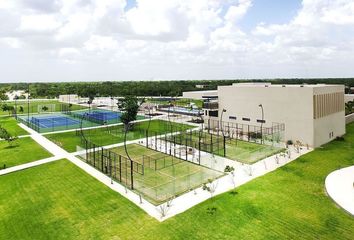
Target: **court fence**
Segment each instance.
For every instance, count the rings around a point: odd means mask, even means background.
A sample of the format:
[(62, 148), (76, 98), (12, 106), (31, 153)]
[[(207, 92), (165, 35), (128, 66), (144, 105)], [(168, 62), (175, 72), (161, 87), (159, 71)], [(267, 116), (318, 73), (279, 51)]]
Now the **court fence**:
[(251, 142), (270, 145), (283, 145), (284, 141), (285, 123), (272, 123), (272, 125), (267, 127), (265, 126), (258, 126), (254, 125), (237, 123), (208, 119), (205, 128), (208, 132), (224, 136), (229, 139), (236, 139)]
[[(95, 135), (95, 131), (101, 131), (100, 133), (117, 131), (121, 134), (121, 130), (117, 129), (117, 126), (111, 126), (103, 128), (81, 131), (77, 130), (76, 133), (81, 139), (81, 144), (85, 149), (84, 153), (80, 156), (84, 161), (129, 189), (134, 191), (153, 204), (158, 205), (179, 195), (192, 190), (200, 186), (204, 183), (208, 182), (208, 179), (215, 179), (223, 175), (223, 173), (215, 170), (200, 166), (199, 164), (187, 161), (179, 157), (177, 153), (174, 156), (156, 151), (156, 153), (148, 154), (142, 152), (141, 156), (130, 159), (123, 155), (117, 153), (114, 148), (112, 150), (94, 143), (95, 138), (90, 138), (90, 134), (85, 134), (91, 132), (92, 136)], [(141, 128), (138, 132), (150, 140), (158, 136), (158, 132), (150, 132)], [(141, 143), (146, 150), (151, 151), (154, 149), (146, 148), (145, 144)]]
[[(76, 129), (80, 128), (80, 120), (69, 117), (71, 116), (64, 115), (61, 113), (49, 113), (47, 114), (38, 114), (29, 116), (25, 115), (18, 116), (18, 121), (24, 124), (38, 132), (43, 133), (59, 131)], [(89, 121), (83, 121), (83, 127), (91, 127), (98, 126), (98, 124), (93, 123)]]
[(79, 156), (86, 161), (85, 162), (92, 166), (101, 172), (107, 175), (113, 179), (119, 182), (126, 187), (134, 191), (134, 173), (142, 175), (144, 174), (144, 166), (137, 162), (133, 161), (126, 157), (111, 151), (95, 144), (89, 141), (82, 137), (80, 140), (84, 142), (85, 148), (85, 154)]

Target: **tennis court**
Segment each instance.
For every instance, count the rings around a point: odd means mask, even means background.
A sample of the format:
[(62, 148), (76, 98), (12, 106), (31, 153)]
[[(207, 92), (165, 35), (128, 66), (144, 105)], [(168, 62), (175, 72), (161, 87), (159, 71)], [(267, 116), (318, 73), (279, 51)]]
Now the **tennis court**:
[[(76, 119), (70, 116), (59, 113), (54, 113), (52, 114), (41, 114), (29, 116), (19, 116), (19, 120), (36, 131), (41, 133), (57, 131), (75, 129), (80, 128), (81, 123), (81, 119)], [(84, 127), (98, 126), (98, 124), (85, 120), (83, 120), (82, 125)]]
[(30, 121), (41, 128), (49, 128), (61, 126), (70, 125), (75, 125), (79, 124), (79, 121), (67, 117), (61, 116), (46, 116), (42, 117), (31, 117)]
[(120, 112), (99, 109), (95, 109), (93, 110), (87, 111), (82, 111), (68, 112), (67, 114), (75, 118), (83, 118), (89, 121), (99, 124), (103, 125), (104, 124), (108, 124), (119, 123), (121, 114)]

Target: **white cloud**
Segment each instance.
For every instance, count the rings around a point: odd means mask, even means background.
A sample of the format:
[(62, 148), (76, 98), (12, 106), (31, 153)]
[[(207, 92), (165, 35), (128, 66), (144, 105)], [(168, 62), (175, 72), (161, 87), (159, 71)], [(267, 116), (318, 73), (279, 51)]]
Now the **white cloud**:
[(76, 76), (80, 68), (80, 80), (131, 79), (144, 79), (159, 78), (176, 79), (180, 78), (199, 79), (249, 77), (282, 77), (349, 76), (354, 74), (352, 67), (354, 59), (354, 2), (345, 0), (324, 1), (320, 0), (303, 0), (302, 7), (294, 18), (288, 22), (268, 25), (260, 22), (252, 31), (245, 31), (241, 26), (242, 21), (247, 21), (247, 13), (257, 1), (247, 0), (137, 0), (134, 7), (125, 12), (126, 0), (70, 0), (14, 0), (0, 2), (0, 63), (7, 69), (18, 69), (19, 52), (24, 66), (31, 65), (31, 72), (21, 71), (8, 71), (11, 75), (0, 77), (0, 82), (4, 79), (23, 80), (40, 80), (33, 72), (38, 72), (45, 68), (48, 72), (42, 80), (56, 80), (62, 76), (66, 80), (70, 80), (69, 72)]
[(59, 28), (61, 24), (55, 17), (56, 16), (45, 14), (39, 14), (37, 15), (30, 15), (22, 16), (21, 19), (21, 23), (19, 29), (21, 31), (40, 31), (38, 32), (45, 31), (49, 31), (54, 30)]

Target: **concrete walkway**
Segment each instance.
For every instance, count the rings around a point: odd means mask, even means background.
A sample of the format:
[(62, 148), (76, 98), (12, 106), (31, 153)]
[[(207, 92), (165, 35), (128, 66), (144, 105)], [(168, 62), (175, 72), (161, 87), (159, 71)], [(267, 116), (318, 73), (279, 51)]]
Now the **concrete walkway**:
[(326, 190), (328, 194), (336, 203), (350, 214), (354, 216), (354, 166), (350, 166), (352, 167), (343, 168), (335, 171), (331, 173), (326, 177), (325, 184)]
[(47, 163), (62, 159), (60, 156), (54, 156), (52, 157), (36, 161), (23, 164), (8, 168), (1, 170), (0, 171), (0, 176), (3, 175), (18, 171), (20, 171), (29, 168), (33, 167)]

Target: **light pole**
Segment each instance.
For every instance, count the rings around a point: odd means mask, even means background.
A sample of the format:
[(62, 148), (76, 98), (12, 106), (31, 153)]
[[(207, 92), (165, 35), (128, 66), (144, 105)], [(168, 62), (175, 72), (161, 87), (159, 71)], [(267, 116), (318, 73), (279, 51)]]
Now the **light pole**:
[(222, 123), (223, 113), (226, 112), (226, 109), (222, 109), (220, 121), (220, 127), (223, 137), (224, 135), (222, 124), (223, 125)]
[(264, 109), (262, 104), (259, 104), (259, 106), (261, 109), (262, 114), (261, 127), (261, 144), (263, 144), (263, 135), (262, 128), (264, 120)]
[(30, 105), (30, 101), (29, 103), (30, 95), (30, 85), (28, 82), (27, 97), (27, 126), (29, 126), (30, 122), (28, 121), (30, 121), (29, 117), (30, 113), (29, 115)]
[(16, 95), (14, 96), (15, 104), (15, 110), (14, 111), (16, 121), (17, 119), (17, 100), (20, 98)]

